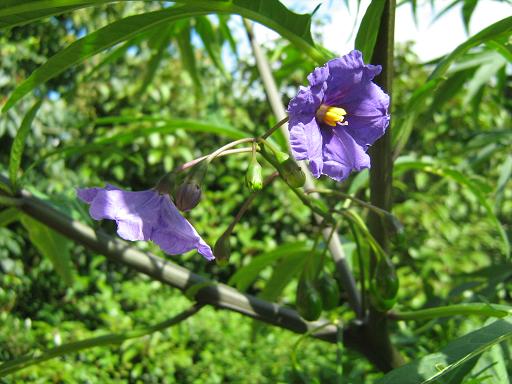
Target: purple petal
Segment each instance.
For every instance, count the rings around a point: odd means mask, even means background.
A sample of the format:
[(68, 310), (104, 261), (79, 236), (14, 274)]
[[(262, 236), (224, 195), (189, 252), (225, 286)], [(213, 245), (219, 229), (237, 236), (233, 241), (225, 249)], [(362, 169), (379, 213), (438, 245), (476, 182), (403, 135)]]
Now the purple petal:
[(329, 75), (329, 70), (326, 64), (325, 66), (315, 68), (312, 73), (309, 74), (307, 78), (311, 88), (313, 88), (319, 85), (323, 85), (323, 84), (327, 79)]
[(344, 105), (347, 112), (346, 120), (349, 124), (343, 128), (355, 139), (358, 144), (366, 148), (373, 143), (384, 134), (389, 124), (389, 116), (388, 112), (389, 104), (389, 96), (383, 92), (381, 88), (370, 82), (366, 87), (362, 88), (351, 96)]
[(104, 219), (111, 219), (116, 221), (118, 225), (118, 232), (119, 236), (127, 240), (149, 240), (153, 229), (157, 221), (160, 205), (159, 195), (156, 191), (152, 190), (133, 192), (114, 189), (108, 186), (109, 190), (100, 190), (95, 198), (92, 202), (89, 210), (91, 217), (97, 220)]
[(125, 240), (152, 240), (166, 252), (172, 254), (180, 254), (196, 248), (208, 260), (214, 259), (211, 249), (197, 233), (193, 227), (178, 211), (168, 196), (161, 195), (155, 190), (138, 191), (136, 192), (124, 191), (112, 185), (108, 185), (104, 188), (77, 189), (77, 194), (79, 198), (90, 204), (90, 216), (96, 220), (105, 219), (111, 219), (116, 221), (118, 228), (117, 233)]
[(322, 174), (326, 175), (338, 181), (342, 181), (348, 177), (352, 171), (359, 171), (370, 166), (370, 159), (361, 146), (357, 144), (351, 136), (341, 127), (337, 127), (330, 129), (321, 129), (324, 144), (323, 149), (323, 165)]
[(315, 177), (319, 177), (322, 169), (322, 138), (319, 127), (314, 116), (304, 121), (298, 121), (294, 120), (290, 122), (289, 126), (290, 136), (290, 145), (292, 153), (296, 160), (309, 160), (312, 173)]
[(344, 108), (343, 102), (345, 98), (350, 96), (350, 94), (358, 89), (361, 85), (364, 86), (369, 82), (377, 75), (381, 72), (381, 66), (367, 65), (364, 64), (361, 52), (355, 50), (340, 58), (333, 59), (327, 63), (329, 70), (329, 76), (326, 82), (327, 86), (325, 93), (324, 103), (331, 105), (336, 105)]
[(160, 217), (158, 226), (154, 231), (152, 235), (152, 240), (166, 252), (172, 254), (178, 254), (186, 252), (196, 248), (206, 259), (211, 260), (215, 258), (210, 248), (198, 234), (194, 228), (179, 212), (168, 196), (160, 196), (163, 200), (161, 207)]
[(316, 112), (322, 101), (324, 94), (322, 89), (317, 89), (313, 90), (308, 87), (303, 87), (301, 86), (296, 96), (292, 98), (288, 106), (288, 111), (290, 118), (308, 115), (314, 115)]
[(97, 194), (101, 189), (102, 188), (84, 188), (86, 189), (77, 188), (76, 191), (77, 197), (78, 197), (83, 201), (89, 204), (93, 201)]

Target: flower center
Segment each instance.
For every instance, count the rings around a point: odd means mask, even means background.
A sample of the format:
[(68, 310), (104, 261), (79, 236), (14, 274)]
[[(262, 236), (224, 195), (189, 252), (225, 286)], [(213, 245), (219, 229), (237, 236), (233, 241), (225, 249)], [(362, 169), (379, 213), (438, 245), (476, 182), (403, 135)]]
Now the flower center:
[(348, 125), (348, 122), (343, 122), (344, 118), (347, 113), (343, 108), (329, 106), (324, 104), (323, 104), (317, 109), (316, 115), (317, 121), (322, 122), (330, 126), (336, 126), (337, 124), (342, 125)]

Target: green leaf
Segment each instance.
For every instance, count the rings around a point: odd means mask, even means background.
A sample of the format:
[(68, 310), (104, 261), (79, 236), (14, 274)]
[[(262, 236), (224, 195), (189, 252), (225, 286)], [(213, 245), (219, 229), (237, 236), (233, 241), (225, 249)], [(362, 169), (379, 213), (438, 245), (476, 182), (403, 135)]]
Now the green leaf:
[(472, 372), (472, 376), (479, 378), (482, 376), (486, 376), (485, 384), (495, 384), (510, 383), (510, 379), (507, 370), (507, 359), (504, 354), (502, 345), (496, 344), (487, 352), (481, 356)]
[(280, 259), (292, 256), (292, 255), (305, 252), (309, 249), (304, 242), (300, 242), (296, 243), (292, 243), (284, 244), (268, 252), (259, 255), (253, 258), (250, 263), (237, 270), (234, 275), (230, 278), (229, 283), (231, 285), (236, 285), (237, 289), (243, 291), (247, 290), (263, 269), (271, 265)]
[(68, 242), (66, 238), (52, 230), (48, 227), (27, 215), (24, 215), (20, 218), (22, 223), (29, 235), (30, 240), (33, 244), (43, 256), (48, 258), (52, 263), (55, 270), (58, 274), (68, 286), (71, 286), (73, 281)]
[(399, 160), (395, 164), (395, 170), (397, 174), (405, 170), (415, 169), (449, 178), (463, 186), (474, 195), (486, 212), (488, 217), (495, 225), (503, 241), (503, 249), (506, 257), (510, 257), (510, 245), (507, 233), (495, 214), (492, 206), (482, 191), (482, 187), (474, 181), (468, 178), (460, 172), (454, 169), (440, 166), (428, 161), (419, 161)]
[(107, 2), (100, 0), (26, 0), (22, 1), (18, 0), (3, 0), (0, 6), (0, 29), (7, 28), (35, 21), (43, 18), (61, 13), (72, 11), (80, 8)]
[(478, 0), (464, 0), (462, 8), (462, 12), (464, 24), (465, 29), (468, 34), (469, 31), (469, 26), (471, 18), (478, 2)]
[[(245, 0), (217, 1), (183, 0), (185, 5), (170, 7), (162, 10), (130, 16), (110, 24), (76, 41), (50, 58), (47, 62), (38, 68), (23, 82), (12, 93), (3, 108), (4, 112), (32, 90), (71, 67), (80, 63), (102, 51), (148, 30), (178, 20), (195, 17), (212, 13), (237, 14), (260, 23), (272, 29), (295, 44), (307, 54), (322, 64), (334, 55), (314, 46), (310, 31), (311, 15), (301, 15), (291, 12), (277, 0)], [(55, 1), (48, 1), (34, 2), (38, 9), (42, 10), (51, 8)], [(83, 6), (91, 5), (91, 2), (86, 2), (75, 0), (69, 0), (65, 4), (77, 4)], [(19, 7), (14, 5), (3, 9), (4, 13)], [(98, 1), (98, 5), (109, 1)], [(27, 12), (31, 8), (22, 8)]]
[(152, 54), (147, 66), (145, 74), (140, 86), (140, 87), (135, 94), (137, 98), (144, 94), (144, 93), (149, 86), (153, 80), (163, 58), (169, 43), (170, 35), (172, 30), (169, 26), (168, 28), (157, 28), (153, 33), (149, 39), (152, 46)]
[(375, 384), (425, 384), (435, 382), (446, 374), (501, 342), (506, 340), (512, 337), (512, 316), (504, 319), (498, 320), (478, 330), (461, 337), (451, 342), (439, 352), (428, 355), (415, 361), (390, 372), (380, 379)]
[[(121, 133), (116, 134), (106, 137), (101, 137), (91, 143), (87, 143), (60, 148), (41, 156), (27, 168), (28, 172), (51, 157), (65, 158), (71, 156), (94, 152), (104, 151), (106, 147), (112, 152), (115, 152), (124, 157), (130, 156), (126, 151), (121, 151), (118, 147), (129, 145), (137, 138), (142, 137), (146, 137), (153, 133), (158, 133), (167, 134), (175, 132), (179, 129), (191, 132), (198, 132), (217, 135), (228, 138), (235, 139), (248, 138), (248, 134), (229, 126), (218, 125), (201, 121), (174, 119), (166, 119), (161, 117), (151, 116), (113, 116), (109, 117), (100, 118), (95, 121), (96, 125), (125, 124), (130, 124), (136, 122), (154, 122), (155, 126), (149, 127), (144, 126), (126, 129)], [(158, 123), (164, 123), (160, 127)]]
[(133, 129), (132, 131), (97, 140), (96, 143), (110, 142), (125, 139), (130, 140), (134, 138), (134, 133), (138, 136), (148, 135), (155, 132), (164, 133), (168, 133), (180, 129), (192, 132), (200, 132), (224, 136), (228, 138), (237, 139), (246, 138), (250, 136), (241, 130), (225, 125), (221, 125), (214, 123), (185, 119), (169, 119), (157, 116), (135, 116), (130, 115), (126, 116), (113, 116), (100, 118), (95, 121), (96, 125), (125, 124), (130, 124), (136, 122), (152, 122), (159, 126), (149, 128), (145, 127)]
[(290, 255), (282, 260), (274, 269), (271, 277), (268, 281), (260, 295), (260, 297), (266, 300), (273, 301), (277, 300), (284, 289), (291, 281), (295, 277), (300, 274), (308, 257), (312, 257), (310, 249), (308, 252), (303, 252)]
[(499, 70), (507, 64), (506, 59), (499, 55), (496, 59), (480, 67), (475, 73), (468, 84), (467, 91), (464, 98), (463, 103), (466, 104), (470, 102), (475, 96), (478, 92), (490, 79), (496, 75)]
[(217, 39), (217, 35), (214, 30), (210, 21), (207, 17), (203, 16), (195, 18), (195, 29), (199, 36), (212, 62), (227, 79), (228, 75), (226, 71), (222, 62), (221, 53), (221, 48), (219, 44)]
[(15, 221), (19, 220), (21, 216), (20, 211), (13, 207), (11, 207), (0, 211), (0, 227), (4, 227)]
[(444, 82), (436, 89), (433, 100), (430, 107), (430, 112), (439, 112), (445, 103), (451, 99), (460, 91), (467, 80), (471, 78), (474, 73), (474, 68), (458, 71), (453, 74)]
[(464, 43), (460, 45), (451, 53), (444, 58), (436, 67), (430, 76), (429, 80), (440, 78), (445, 74), (452, 62), (460, 57), (470, 49), (488, 41), (509, 34), (512, 27), (512, 16), (501, 20), (484, 29), (464, 42)]
[(199, 97), (202, 89), (202, 85), (198, 71), (195, 55), (194, 48), (191, 42), (191, 30), (190, 21), (186, 19), (186, 22), (182, 22), (180, 26), (179, 31), (176, 36), (177, 41), (181, 59), (183, 67), (189, 74), (193, 82), (196, 94), (196, 97)]
[(500, 173), (496, 189), (495, 196), (495, 208), (496, 212), (501, 212), (502, 203), (504, 198), (505, 188), (510, 179), (512, 175), (512, 155), (508, 155), (506, 159), (503, 163), (500, 168)]
[(41, 99), (36, 102), (27, 113), (24, 118), (19, 129), (18, 130), (14, 139), (11, 149), (9, 161), (9, 177), (11, 182), (14, 189), (17, 187), (18, 175), (19, 170), (24, 149), (26, 139), (30, 131), (31, 126), (34, 118), (41, 105), (43, 100)]
[(386, 2), (381, 0), (373, 0), (368, 7), (364, 15), (355, 40), (355, 48), (361, 51), (367, 62), (371, 62), (376, 41), (381, 22), (382, 15)]

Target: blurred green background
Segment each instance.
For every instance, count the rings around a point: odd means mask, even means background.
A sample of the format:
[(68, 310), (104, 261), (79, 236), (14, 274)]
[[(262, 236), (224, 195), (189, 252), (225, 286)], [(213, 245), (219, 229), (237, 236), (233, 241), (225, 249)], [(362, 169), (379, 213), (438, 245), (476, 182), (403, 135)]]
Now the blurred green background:
[[(0, 117), (0, 172), (6, 175), (10, 147), (23, 118), (38, 96), (47, 95), (33, 123), (22, 160), (24, 187), (68, 215), (113, 234), (116, 228), (112, 222), (92, 222), (85, 205), (76, 201), (75, 188), (113, 184), (134, 190), (150, 189), (171, 168), (212, 151), (230, 140), (263, 133), (275, 123), (239, 19), (225, 16), (198, 17), (144, 33), (62, 73)], [(397, 308), (406, 309), (470, 302), (510, 303), (512, 268), (504, 256), (498, 221), (509, 234), (512, 220), (512, 163), (510, 45), (506, 38), (499, 42), (504, 51), (487, 44), (467, 53), (452, 66), (441, 86), (428, 95), (420, 109), (409, 110), (414, 92), (423, 85), (436, 62), (422, 63), (407, 43), (396, 46), (392, 117), (395, 135), (394, 212), (404, 229), (392, 239), (392, 258), (401, 281)], [(363, 357), (343, 347), (308, 338), (256, 322), (237, 314), (207, 307), (193, 317), (168, 330), (114, 346), (89, 349), (31, 367), (8, 377), (9, 382), (164, 383), (370, 382), (379, 375)], [(34, 225), (8, 207), (0, 211), (0, 360), (5, 361), (72, 341), (163, 321), (192, 304), (180, 293), (61, 237), (55, 239), (71, 260), (69, 284), (32, 242), (25, 228)], [(140, 249), (150, 251), (208, 277), (280, 303), (293, 306), (300, 268), (289, 269), (291, 259), (302, 266), (306, 257), (286, 252), (265, 266), (257, 276), (242, 286), (231, 276), (259, 256), (278, 247), (295, 246), (310, 249), (319, 235), (310, 213), (279, 180), (258, 197), (232, 235), (232, 257), (226, 268), (207, 262), (194, 252), (181, 256), (164, 255), (154, 244), (136, 243)], [(158, 2), (130, 2), (78, 10), (0, 32), (0, 103), (5, 101), (17, 84), (51, 56), (80, 37), (125, 16), (161, 8)], [(212, 246), (250, 193), (242, 182), (250, 157), (242, 154), (216, 160), (205, 180), (202, 203), (187, 215), (205, 240)], [(483, 325), (486, 320), (476, 317), (453, 318), (393, 324), (393, 341), (409, 360), (437, 350), (451, 340)], [(283, 38), (264, 44), (285, 105), (316, 64)], [(510, 346), (500, 345), (482, 356), (465, 382), (501, 383), (510, 373)], [(338, 184), (324, 178), (318, 184), (368, 199), (367, 171)], [(338, 227), (349, 260), (357, 271), (354, 239), (345, 221)], [(346, 321), (353, 317), (345, 304), (323, 316)], [(333, 197), (326, 200), (330, 208), (345, 202)], [(332, 261), (325, 262), (325, 271), (333, 272)], [(362, 215), (367, 211), (356, 206), (352, 207)], [(326, 246), (320, 238), (317, 248)]]

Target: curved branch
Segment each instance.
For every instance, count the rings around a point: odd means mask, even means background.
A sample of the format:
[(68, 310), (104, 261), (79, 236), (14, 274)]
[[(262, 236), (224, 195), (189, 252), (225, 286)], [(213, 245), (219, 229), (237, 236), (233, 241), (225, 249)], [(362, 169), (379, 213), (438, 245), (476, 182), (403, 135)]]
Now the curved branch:
[(316, 338), (333, 343), (337, 343), (337, 328), (334, 324), (321, 327), (327, 323), (323, 321), (308, 322), (303, 319), (292, 309), (260, 299), (254, 296), (242, 293), (233, 288), (223, 284), (219, 284), (166, 260), (149, 253), (144, 253), (122, 241), (112, 237), (99, 230), (94, 230), (90, 227), (68, 217), (23, 190), (18, 209), (74, 241), (115, 261), (119, 262), (166, 284), (178, 288), (184, 292), (193, 291), (195, 287), (200, 287), (194, 297), (200, 304), (209, 304), (219, 308), (228, 309), (264, 322), (299, 333), (305, 333), (314, 329), (322, 327), (320, 331), (313, 333)]

